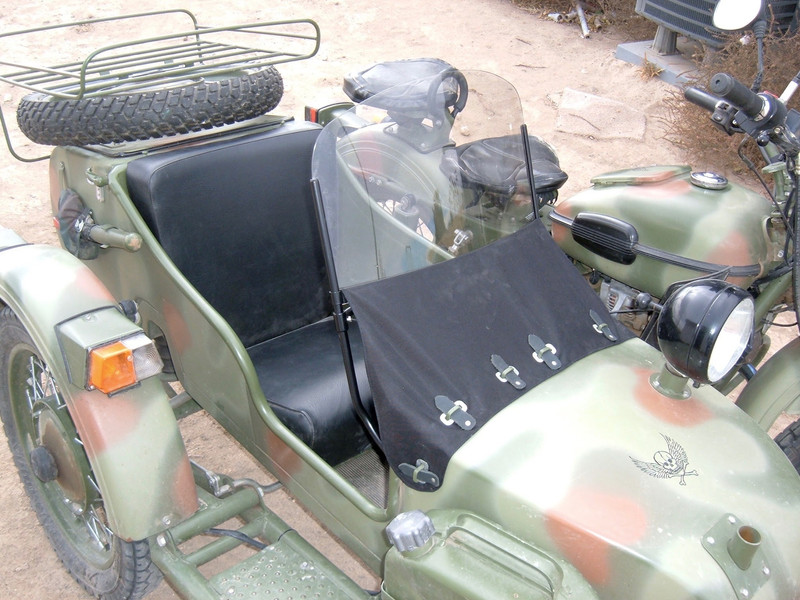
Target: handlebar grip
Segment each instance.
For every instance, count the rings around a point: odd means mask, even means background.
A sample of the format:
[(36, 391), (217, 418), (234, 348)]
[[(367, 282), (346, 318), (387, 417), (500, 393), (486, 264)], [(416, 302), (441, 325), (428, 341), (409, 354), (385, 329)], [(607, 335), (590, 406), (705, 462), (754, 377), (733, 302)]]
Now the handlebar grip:
[(119, 248), (132, 252), (138, 251), (142, 245), (142, 239), (139, 234), (127, 232), (113, 227), (109, 228), (102, 226), (92, 226), (88, 233), (88, 237), (93, 241), (101, 245)]
[(760, 115), (764, 108), (764, 99), (752, 91), (733, 77), (725, 73), (718, 73), (711, 78), (710, 87), (711, 91), (741, 110), (751, 119), (755, 119)]
[(684, 91), (684, 95), (687, 100), (711, 112), (714, 112), (716, 108), (716, 104), (722, 100), (718, 97), (713, 95), (705, 91), (695, 87), (689, 87)]

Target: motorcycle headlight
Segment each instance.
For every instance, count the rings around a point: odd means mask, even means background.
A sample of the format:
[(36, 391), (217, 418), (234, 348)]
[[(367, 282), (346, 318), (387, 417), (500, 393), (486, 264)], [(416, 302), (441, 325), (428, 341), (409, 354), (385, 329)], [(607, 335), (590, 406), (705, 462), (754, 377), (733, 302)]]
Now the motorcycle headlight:
[(740, 359), (748, 347), (754, 328), (754, 301), (747, 292), (732, 284), (717, 280), (704, 280), (687, 284), (674, 293), (665, 303), (658, 320), (657, 333), (660, 349), (671, 366), (679, 373), (700, 383), (715, 383), (727, 375)]

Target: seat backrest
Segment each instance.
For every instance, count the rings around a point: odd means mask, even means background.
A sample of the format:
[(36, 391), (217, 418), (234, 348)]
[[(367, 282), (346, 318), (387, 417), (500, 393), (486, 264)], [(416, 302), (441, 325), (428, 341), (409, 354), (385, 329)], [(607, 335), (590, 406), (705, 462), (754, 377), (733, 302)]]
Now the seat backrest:
[(189, 281), (229, 323), (247, 347), (324, 318), (330, 311), (327, 280), (310, 186), (312, 150), (320, 129), (311, 123), (288, 122), (268, 131), (200, 145), (189, 146), (132, 160), (127, 169), (127, 185), (132, 200), (168, 255)]

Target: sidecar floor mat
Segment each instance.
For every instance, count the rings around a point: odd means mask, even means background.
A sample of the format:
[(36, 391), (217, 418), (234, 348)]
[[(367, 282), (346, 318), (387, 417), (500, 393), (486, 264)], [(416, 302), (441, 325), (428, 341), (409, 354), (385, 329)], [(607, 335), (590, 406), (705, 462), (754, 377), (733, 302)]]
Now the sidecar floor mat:
[(386, 508), (388, 503), (389, 469), (384, 457), (372, 448), (368, 448), (366, 451), (338, 465), (335, 470), (378, 507)]
[[(353, 408), (337, 334), (332, 319), (326, 319), (248, 348), (248, 352), (255, 367), (263, 392), (278, 417), (301, 439), (330, 464), (338, 464), (360, 453), (369, 446), (368, 438)], [(350, 327), (350, 341), (362, 404), (372, 414), (372, 398), (364, 364), (362, 341), (357, 327)]]

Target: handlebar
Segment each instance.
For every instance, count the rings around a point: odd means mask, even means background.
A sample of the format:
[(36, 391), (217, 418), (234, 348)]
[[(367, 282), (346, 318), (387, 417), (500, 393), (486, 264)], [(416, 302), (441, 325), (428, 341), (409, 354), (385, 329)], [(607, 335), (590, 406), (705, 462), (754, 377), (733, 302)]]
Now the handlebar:
[(711, 112), (715, 111), (717, 103), (721, 101), (721, 99), (698, 88), (694, 87), (689, 87), (684, 91), (684, 95), (687, 100)]
[(743, 84), (731, 76), (725, 73), (718, 73), (711, 78), (710, 84), (710, 88), (713, 93), (726, 100), (739, 109), (748, 117), (755, 120), (765, 111), (765, 99), (753, 92)]

